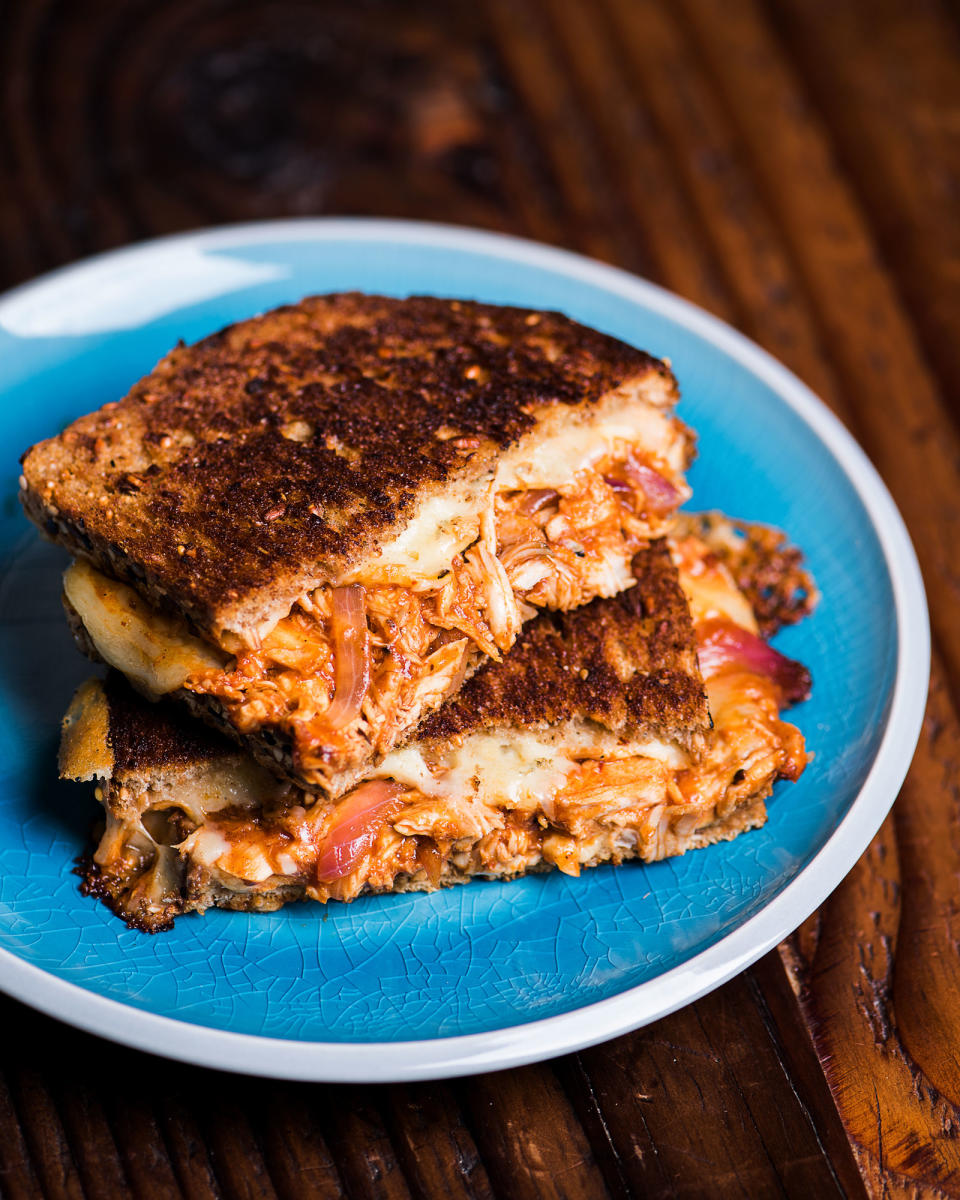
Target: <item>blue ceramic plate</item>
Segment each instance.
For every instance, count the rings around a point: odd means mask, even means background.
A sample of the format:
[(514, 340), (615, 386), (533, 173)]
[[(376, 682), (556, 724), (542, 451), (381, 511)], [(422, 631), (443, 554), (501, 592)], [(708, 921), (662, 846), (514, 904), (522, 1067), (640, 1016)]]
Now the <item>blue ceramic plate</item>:
[[(30, 1004), (85, 1029), (148, 1050), (221, 1068), (313, 1080), (394, 1080), (462, 1074), (545, 1058), (633, 1029), (691, 1001), (743, 969), (802, 921), (850, 869), (882, 821), (906, 772), (918, 736), (928, 679), (929, 635), (921, 578), (903, 523), (878, 477), (850, 436), (799, 381), (751, 343), (705, 313), (632, 276), (557, 250), (473, 231), (398, 222), (333, 220), (269, 223), (179, 236), (112, 253), (41, 279), (0, 299), (0, 417), (5, 455), (0, 555), (0, 987)], [(778, 524), (804, 548), (824, 596), (815, 617), (778, 638), (779, 648), (809, 664), (816, 682), (812, 699), (794, 712), (815, 757), (799, 784), (777, 788), (764, 829), (673, 861), (593, 870), (576, 880), (557, 873), (510, 883), (477, 883), (438, 894), (361, 899), (348, 906), (295, 906), (267, 916), (220, 912), (181, 919), (173, 932), (151, 937), (127, 930), (101, 904), (80, 896), (72, 862), (84, 847), (96, 806), (89, 788), (57, 782), (58, 723), (74, 688), (90, 669), (71, 646), (58, 601), (62, 553), (43, 544), (18, 510), (16, 454), (79, 415), (123, 394), (179, 337), (190, 341), (239, 318), (312, 293), (340, 289), (435, 294), (554, 308), (673, 361), (683, 392), (681, 415), (700, 432), (700, 456), (691, 475), (696, 505)]]

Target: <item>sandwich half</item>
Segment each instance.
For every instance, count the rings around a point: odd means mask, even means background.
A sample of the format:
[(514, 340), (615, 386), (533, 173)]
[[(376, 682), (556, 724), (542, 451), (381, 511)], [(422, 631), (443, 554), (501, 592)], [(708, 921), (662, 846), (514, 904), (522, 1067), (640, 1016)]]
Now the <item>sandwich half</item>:
[(752, 607), (702, 537), (689, 531), (672, 546), (658, 540), (634, 558), (637, 587), (563, 615), (543, 614), (526, 627), (503, 662), (484, 664), (462, 690), (422, 724), (416, 739), (386, 756), (369, 778), (338, 801), (282, 783), (228, 741), (190, 720), (175, 706), (147, 704), (116, 674), (83, 685), (65, 717), (60, 762), (63, 777), (96, 781), (107, 824), (96, 850), (82, 868), (85, 890), (101, 897), (130, 924), (150, 932), (167, 927), (179, 913), (212, 907), (270, 911), (293, 899), (349, 900), (365, 892), (428, 890), (478, 877), (507, 878), (554, 867), (576, 876), (582, 868), (634, 858), (650, 861), (722, 840), (764, 823), (766, 798), (778, 778), (797, 779), (807, 761), (801, 732), (780, 718), (781, 707), (808, 694), (810, 679), (803, 667), (777, 653), (759, 637)]
[(174, 695), (294, 783), (337, 797), (366, 775), (372, 763), (392, 750), (485, 659), (499, 660), (537, 609), (565, 611), (636, 585), (630, 564), (637, 550), (666, 531), (677, 505), (690, 495), (683, 476), (693, 452), (692, 434), (674, 415), (677, 387), (666, 363), (557, 314), (422, 297), (403, 300), (342, 293), (316, 297), (233, 326), (193, 346), (176, 348), (122, 400), (81, 419), (24, 455), (21, 497), (28, 516), (78, 557), (64, 579), (68, 613), (84, 648), (124, 673), (147, 696)]

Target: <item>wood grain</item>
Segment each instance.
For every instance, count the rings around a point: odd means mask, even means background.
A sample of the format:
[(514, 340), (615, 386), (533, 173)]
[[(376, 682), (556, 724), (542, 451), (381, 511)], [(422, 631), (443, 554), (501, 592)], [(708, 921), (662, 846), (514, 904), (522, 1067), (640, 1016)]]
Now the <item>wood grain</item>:
[(0, 1186), (4, 1194), (16, 1200), (36, 1194), (38, 1187), (38, 1182), (30, 1161), (29, 1152), (24, 1139), (21, 1127), (6, 1080), (0, 1075)]
[(111, 1126), (126, 1179), (131, 1189), (137, 1194), (154, 1196), (159, 1200), (174, 1200), (182, 1194), (158, 1122), (151, 1099), (141, 1094), (109, 1096), (109, 1113)]
[[(960, 388), (960, 345), (956, 336), (960, 315), (960, 223), (957, 219), (956, 179), (960, 176), (960, 139), (956, 130), (960, 104), (960, 29), (948, 10), (938, 3), (917, 3), (907, 12), (893, 0), (844, 0), (837, 4), (819, 0), (775, 4), (770, 12), (782, 46), (802, 70), (811, 99), (830, 119), (832, 132), (861, 206), (868, 214), (879, 247), (894, 276), (906, 310), (915, 315), (914, 326), (947, 395), (953, 396), (954, 417)], [(829, 21), (830, 37), (823, 38), (824, 21)]]
[[(960, 896), (957, 889), (957, 867), (960, 862), (960, 801), (958, 769), (960, 762), (960, 734), (941, 670), (934, 670), (927, 716), (917, 755), (893, 817), (898, 852), (900, 916), (893, 980), (893, 996), (899, 1036), (915, 1062), (921, 1066), (929, 1082), (956, 1106), (960, 1104), (960, 1013), (957, 1002), (960, 995)], [(960, 1128), (953, 1120), (947, 1132), (952, 1137)]]
[(54, 1091), (63, 1124), (79, 1174), (84, 1195), (94, 1200), (107, 1200), (127, 1190), (128, 1184), (104, 1108), (109, 1099), (87, 1079), (74, 1077), (68, 1086), (61, 1080), (60, 1087)]
[(378, 1098), (374, 1089), (342, 1088), (335, 1091), (329, 1088), (326, 1100), (325, 1126), (327, 1142), (335, 1156), (348, 1194), (352, 1197), (382, 1198), (386, 1200), (406, 1200), (411, 1193), (379, 1111)]
[(466, 1123), (452, 1087), (441, 1083), (406, 1087), (393, 1087), (385, 1091), (383, 1112), (401, 1164), (416, 1194), (469, 1198), (469, 1200), (490, 1200), (495, 1194), (475, 1141)]
[(882, 471), (906, 517), (927, 578), (936, 651), (931, 701), (918, 755), (892, 816), (853, 874), (787, 945), (723, 989), (642, 1032), (555, 1063), (454, 1083), (386, 1088), (333, 1088), (262, 1083), (168, 1064), (94, 1040), (0, 999), (0, 1021), (18, 1035), (0, 1044), (0, 1192), (5, 1196), (439, 1196), (960, 1195), (960, 1014), (958, 772), (960, 761), (960, 581), (954, 561), (960, 490), (956, 401), (960, 376), (960, 138), (960, 21), (940, 0), (456, 0), (388, 6), (369, 0), (129, 0), (128, 4), (14, 0), (0, 8), (0, 283), (8, 285), (97, 249), (200, 224), (305, 213), (366, 213), (445, 220), (523, 233), (636, 269), (732, 321), (797, 371), (849, 425)]
[(944, 683), (935, 677), (930, 707), (918, 754), (894, 813), (857, 867), (826, 903), (817, 920), (784, 951), (786, 961), (834, 1095), (864, 1173), (874, 1190), (909, 1195), (927, 1183), (932, 1193), (955, 1194), (960, 1186), (960, 1112), (955, 1103), (957, 1083), (957, 944), (953, 937), (956, 920), (956, 800), (952, 782), (944, 788), (943, 771), (955, 776), (959, 742)]
[(51, 1091), (56, 1079), (55, 1073), (48, 1079), (24, 1056), (9, 1056), (7, 1060), (11, 1103), (15, 1111), (35, 1176), (44, 1194), (60, 1200), (76, 1200), (84, 1195), (80, 1180)]
[(514, 1071), (482, 1076), (458, 1085), (459, 1100), (469, 1114), (474, 1134), (497, 1195), (512, 1195), (518, 1200), (581, 1200), (608, 1195), (606, 1186), (589, 1141), (550, 1067), (537, 1065)]
[[(182, 1083), (178, 1080), (177, 1085), (163, 1087), (156, 1099), (156, 1112), (181, 1194), (191, 1200), (215, 1200), (220, 1194), (202, 1131), (191, 1103), (182, 1091)], [(167, 1070), (179, 1073), (175, 1066)]]
[(306, 1191), (319, 1200), (331, 1200), (343, 1194), (343, 1183), (335, 1162), (323, 1136), (316, 1090), (308, 1087), (275, 1086), (270, 1088), (262, 1116), (260, 1140), (265, 1161), (279, 1198), (294, 1198)]
[(711, 1162), (713, 1187), (722, 1195), (750, 1197), (764, 1195), (836, 1197), (844, 1194), (834, 1169), (824, 1154), (808, 1111), (797, 1100), (745, 976), (719, 992), (717, 1000), (700, 1001), (632, 1037), (618, 1039), (578, 1055), (568, 1077), (568, 1091), (598, 1110), (629, 1194), (649, 1196), (694, 1196), (704, 1183), (695, 1164)]

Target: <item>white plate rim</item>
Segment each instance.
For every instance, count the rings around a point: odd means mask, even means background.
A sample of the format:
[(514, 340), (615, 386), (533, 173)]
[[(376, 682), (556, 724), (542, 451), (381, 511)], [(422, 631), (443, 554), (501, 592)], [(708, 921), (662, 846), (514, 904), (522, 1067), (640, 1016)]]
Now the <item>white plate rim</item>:
[(393, 219), (332, 217), (287, 219), (239, 224), (167, 235), (87, 258), (16, 287), (0, 297), (0, 322), (7, 307), (37, 287), (68, 276), (75, 281), (162, 252), (174, 243), (200, 251), (242, 247), (271, 239), (314, 241), (348, 239), (447, 246), (555, 271), (655, 308), (715, 346), (768, 384), (823, 442), (841, 467), (866, 509), (883, 552), (893, 589), (899, 651), (887, 726), (871, 768), (849, 810), (817, 855), (758, 913), (683, 964), (609, 998), (555, 1016), (482, 1033), (411, 1041), (361, 1042), (300, 1041), (229, 1032), (161, 1016), (100, 995), (55, 976), (0, 947), (0, 990), (36, 1009), (80, 1029), (147, 1052), (201, 1066), (266, 1077), (319, 1082), (400, 1082), (455, 1077), (527, 1064), (588, 1047), (637, 1029), (690, 1003), (740, 973), (788, 935), (822, 903), (861, 857), (890, 809), (910, 765), (922, 725), (930, 672), (930, 627), (921, 572), (902, 517), (882, 480), (850, 433), (811, 390), (766, 351), (707, 311), (633, 274), (562, 249), (508, 235), (437, 223)]

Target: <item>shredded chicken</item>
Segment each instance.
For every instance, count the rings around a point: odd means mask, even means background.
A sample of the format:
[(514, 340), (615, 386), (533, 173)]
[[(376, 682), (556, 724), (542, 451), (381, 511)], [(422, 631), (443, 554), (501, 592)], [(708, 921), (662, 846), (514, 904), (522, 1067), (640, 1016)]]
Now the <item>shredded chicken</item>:
[[(624, 460), (606, 461), (579, 472), (571, 483), (560, 490), (510, 491), (496, 495), (481, 518), (479, 538), (456, 559), (440, 581), (404, 585), (379, 583), (362, 589), (368, 637), (369, 683), (346, 718), (337, 696), (337, 650), (333, 614), (335, 589), (325, 586), (312, 592), (253, 650), (241, 653), (223, 669), (206, 669), (192, 675), (185, 685), (195, 693), (216, 695), (241, 734), (266, 726), (280, 729), (292, 738), (296, 763), (303, 772), (322, 771), (328, 764), (390, 751), (402, 733), (450, 694), (477, 650), (498, 661), (514, 642), (522, 624), (539, 607), (568, 611), (596, 596), (613, 596), (633, 583), (630, 566), (635, 551), (667, 526), (667, 513), (652, 510), (643, 491), (627, 477), (627, 466), (637, 460), (631, 451)], [(337, 722), (330, 721), (331, 706), (337, 707)]]
[[(673, 763), (654, 756), (568, 760), (550, 794), (504, 796), (449, 782), (442, 757), (432, 763), (433, 783), (429, 792), (391, 780), (364, 784), (338, 803), (282, 789), (265, 801), (254, 786), (248, 803), (201, 812), (188, 803), (174, 826), (182, 887), (201, 895), (211, 884), (235, 895), (254, 896), (290, 887), (315, 900), (350, 900), (365, 891), (388, 891), (398, 886), (435, 887), (451, 873), (503, 877), (552, 866), (573, 876), (594, 863), (637, 857), (650, 861), (684, 851), (701, 832), (706, 836), (743, 805), (743, 824), (719, 835), (733, 837), (738, 828), (763, 823), (763, 801), (778, 778), (797, 779), (808, 761), (801, 732), (779, 717), (785, 698), (775, 679), (731, 661), (712, 673), (706, 684), (713, 722), (702, 757)], [(108, 802), (108, 826), (95, 858), (99, 869), (115, 879), (135, 879), (138, 920), (143, 924), (144, 889), (170, 888), (170, 846), (154, 844), (144, 810), (157, 807), (158, 798), (147, 793)], [(682, 583), (689, 596), (697, 630), (716, 618), (716, 612), (743, 614), (732, 600), (736, 586), (702, 543), (687, 537), (676, 551)], [(457, 658), (459, 642), (454, 640), (433, 653)], [(329, 862), (343, 863), (342, 874), (329, 871)]]

